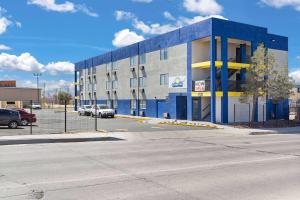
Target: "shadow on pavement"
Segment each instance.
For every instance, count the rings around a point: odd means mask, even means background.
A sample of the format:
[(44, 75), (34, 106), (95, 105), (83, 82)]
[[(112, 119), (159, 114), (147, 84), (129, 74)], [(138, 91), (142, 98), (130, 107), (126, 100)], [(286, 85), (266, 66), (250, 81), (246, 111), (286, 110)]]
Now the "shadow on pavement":
[(124, 139), (117, 138), (113, 137), (103, 137), (99, 138), (73, 138), (55, 139), (33, 139), (15, 140), (4, 140), (0, 141), (0, 145), (13, 145), (30, 144), (35, 144), (54, 143), (68, 143), (85, 142), (89, 142), (108, 141), (123, 141)]

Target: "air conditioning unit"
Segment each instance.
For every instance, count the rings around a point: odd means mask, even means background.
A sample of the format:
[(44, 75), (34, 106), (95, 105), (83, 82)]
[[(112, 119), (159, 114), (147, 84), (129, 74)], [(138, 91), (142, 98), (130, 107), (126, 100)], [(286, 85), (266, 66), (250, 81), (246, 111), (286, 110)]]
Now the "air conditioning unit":
[(141, 88), (140, 91), (141, 93), (145, 93), (145, 89), (143, 88)]
[(132, 67), (130, 68), (131, 72), (134, 72), (136, 70), (134, 69), (136, 68)]
[(169, 113), (168, 112), (164, 112), (166, 113), (163, 113), (163, 117), (166, 119), (170, 118), (169, 117)]
[(140, 68), (140, 70), (145, 70), (145, 66), (143, 65), (141, 65)]
[(110, 91), (108, 90), (107, 89), (106, 94), (110, 94)]
[(113, 71), (113, 74), (116, 75), (117, 75), (117, 71)]
[(131, 115), (135, 116), (136, 115), (136, 111), (135, 110), (131, 110)]
[(110, 74), (110, 72), (106, 72), (106, 75), (109, 76)]
[(135, 89), (131, 89), (131, 93), (135, 93)]
[(139, 114), (140, 116), (144, 117), (145, 115), (145, 111), (140, 111)]
[(117, 94), (117, 91), (115, 90), (112, 92), (115, 94)]

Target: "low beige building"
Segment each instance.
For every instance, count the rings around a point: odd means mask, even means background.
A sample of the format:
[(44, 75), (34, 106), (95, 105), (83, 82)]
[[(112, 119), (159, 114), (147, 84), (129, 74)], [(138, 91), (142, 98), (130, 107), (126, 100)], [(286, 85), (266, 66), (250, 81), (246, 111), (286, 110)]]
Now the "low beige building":
[(32, 88), (10, 87), (0, 87), (0, 108), (21, 108), (26, 105), (29, 105), (32, 99), (33, 103), (37, 103), (40, 101), (41, 97), (41, 91), (40, 89)]

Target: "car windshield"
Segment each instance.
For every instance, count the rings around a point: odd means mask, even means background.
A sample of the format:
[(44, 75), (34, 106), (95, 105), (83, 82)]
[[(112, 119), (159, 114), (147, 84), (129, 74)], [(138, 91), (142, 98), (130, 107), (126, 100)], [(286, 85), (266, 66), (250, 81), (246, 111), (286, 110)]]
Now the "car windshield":
[(87, 107), (84, 107), (88, 109), (92, 107), (90, 106), (86, 106)]
[(108, 109), (108, 106), (104, 105), (99, 106), (100, 109)]

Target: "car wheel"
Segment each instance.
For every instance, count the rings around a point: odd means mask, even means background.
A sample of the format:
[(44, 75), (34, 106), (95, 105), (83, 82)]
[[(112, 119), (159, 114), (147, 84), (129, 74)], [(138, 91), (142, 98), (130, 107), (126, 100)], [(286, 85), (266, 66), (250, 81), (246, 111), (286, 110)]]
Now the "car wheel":
[(78, 112), (79, 116), (83, 115), (81, 113), (81, 112)]
[(28, 125), (28, 121), (26, 119), (22, 119), (24, 120), (21, 120), (21, 125), (23, 126), (27, 126)]
[(8, 126), (8, 127), (12, 129), (16, 129), (18, 126), (17, 122), (13, 121), (9, 123)]
[(100, 112), (98, 116), (100, 117), (98, 118), (103, 118), (102, 114)]

